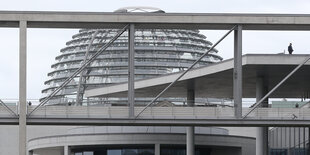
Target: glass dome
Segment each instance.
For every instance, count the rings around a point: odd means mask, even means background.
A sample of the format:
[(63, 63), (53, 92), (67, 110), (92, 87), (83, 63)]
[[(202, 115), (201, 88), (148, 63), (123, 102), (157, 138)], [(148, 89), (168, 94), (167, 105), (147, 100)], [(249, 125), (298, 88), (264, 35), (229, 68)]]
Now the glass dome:
[[(197, 30), (169, 29), (137, 29), (135, 33), (135, 80), (140, 79), (149, 78), (161, 75), (185, 70), (197, 59), (211, 47), (212, 43), (206, 40), (206, 37)], [(46, 87), (42, 91), (42, 100), (47, 96), (75, 71), (80, 67), (83, 62), (88, 47), (93, 36), (96, 31), (98, 32), (89, 51), (89, 55), (93, 54), (101, 47), (116, 35), (118, 30), (114, 29), (82, 29), (77, 34), (73, 35), (72, 39), (66, 43), (66, 47), (60, 50), (60, 54), (56, 58), (56, 62), (51, 66), (52, 70), (48, 75), (48, 80), (44, 83)], [(128, 33), (125, 32), (105, 51), (100, 55), (86, 69), (85, 81), (81, 85), (86, 89), (90, 89), (123, 82), (127, 82), (128, 76)], [(76, 98), (79, 80), (79, 77), (76, 77), (63, 89), (48, 102), (48, 104), (75, 104)], [(222, 61), (222, 58), (216, 53), (218, 52), (215, 48), (194, 67), (205, 66), (211, 63)], [(95, 104), (122, 104), (127, 103), (127, 98), (98, 98), (93, 100)], [(136, 103), (146, 103), (152, 99), (146, 98), (136, 98)], [(183, 99), (173, 99), (179, 101)]]

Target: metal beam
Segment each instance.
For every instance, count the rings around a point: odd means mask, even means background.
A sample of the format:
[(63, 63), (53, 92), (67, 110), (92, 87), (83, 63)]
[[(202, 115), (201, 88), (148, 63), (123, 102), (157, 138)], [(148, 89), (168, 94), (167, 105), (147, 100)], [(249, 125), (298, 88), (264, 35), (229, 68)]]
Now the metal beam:
[(233, 80), (233, 93), (234, 101), (235, 117), (237, 118), (241, 118), (242, 116), (242, 26), (240, 25), (238, 25), (236, 30), (234, 32), (234, 61)]
[(18, 117), (18, 114), (16, 113), (10, 108), (0, 99), (0, 104), (5, 107), (5, 109), (13, 115), (13, 116)]
[(130, 24), (128, 31), (128, 95), (129, 117), (132, 118), (134, 117), (134, 112), (135, 94), (134, 86), (135, 74), (135, 67), (134, 63), (135, 51), (135, 42), (134, 44), (135, 36), (135, 26), (134, 24)]
[[(217, 126), (222, 127), (220, 126), (251, 127), (310, 127), (310, 120), (286, 119), (282, 119), (282, 118), (270, 120), (266, 119), (220, 119), (222, 118), (214, 119), (177, 119), (173, 118), (165, 119), (156, 118), (152, 119), (145, 119), (121, 118), (117, 119), (117, 118), (113, 119), (109, 118), (58, 118), (42, 118), (36, 117), (38, 118), (27, 118), (27, 125), (55, 125), (78, 126), (90, 126), (95, 125), (118, 126), (184, 126)], [(19, 123), (17, 118), (8, 117), (6, 118), (0, 118), (0, 125), (18, 125)]]
[[(83, 99), (83, 95), (85, 90), (84, 85), (85, 83), (84, 82), (86, 81), (84, 75), (86, 74), (86, 70), (84, 69), (80, 74), (78, 85), (77, 93), (76, 98), (76, 105), (82, 105)], [(95, 40), (96, 37), (99, 32), (99, 30), (96, 30), (91, 39), (89, 42), (89, 44), (85, 53), (85, 56), (83, 60), (82, 64), (86, 63), (87, 59), (88, 59), (89, 53), (90, 50), (94, 40)]]
[(282, 80), (269, 92), (260, 100), (256, 103), (255, 103), (253, 108), (245, 115), (244, 114), (243, 119), (245, 118), (254, 110), (267, 98), (278, 88), (288, 79), (300, 68), (306, 63), (309, 61), (310, 57), (308, 57), (302, 62), (293, 70)]
[(26, 115), (27, 95), (27, 21), (20, 21), (19, 26), (19, 155), (26, 155), (27, 151), (26, 145), (27, 143), (26, 128), (27, 130), (26, 123)]
[(234, 24), (244, 25), (243, 30), (310, 30), (310, 18), (308, 14), (254, 14), (210, 13), (151, 13), (147, 14), (143, 13), (123, 13), (101, 12), (66, 12), (20, 11), (0, 11), (0, 27), (18, 27), (18, 22), (21, 20), (28, 20), (28, 27), (35, 28), (115, 28), (122, 28), (123, 23), (135, 23), (137, 29), (147, 29), (156, 28), (169, 29), (173, 28), (180, 29), (230, 29)]
[[(86, 78), (88, 75), (90, 71), (88, 70), (87, 69), (88, 66), (85, 67), (85, 68), (80, 74), (78, 86), (76, 100), (76, 105), (82, 105), (83, 100), (85, 91), (86, 89), (85, 82), (86, 84)], [(99, 32), (99, 30), (96, 30), (88, 46), (84, 59), (82, 64), (86, 63), (87, 60), (89, 56), (89, 52), (93, 42), (94, 41), (96, 37)], [(109, 30), (108, 30), (104, 37), (102, 37), (98, 43), (99, 44), (100, 44), (104, 43), (107, 39), (107, 37), (106, 36), (113, 30), (111, 29)]]
[(227, 36), (237, 27), (235, 26), (229, 31), (221, 38), (205, 53), (198, 59), (185, 71), (179, 76), (163, 90), (149, 103), (145, 106), (145, 108), (140, 111), (135, 118), (140, 117), (138, 116), (142, 113), (160, 97), (172, 86), (180, 79), (189, 71), (203, 58), (210, 52)]
[(112, 38), (109, 42), (102, 47), (93, 55), (92, 56), (86, 63), (82, 64), (82, 66), (78, 69), (69, 77), (56, 89), (49, 95), (35, 108), (28, 114), (28, 116), (32, 114), (35, 111), (41, 106), (48, 102), (48, 101), (62, 89), (76, 76), (80, 73), (91, 63), (104, 51), (120, 36), (127, 30), (128, 26), (127, 24), (123, 29), (118, 32), (118, 34)]
[[(194, 118), (186, 119), (174, 119), (176, 118), (164, 119), (158, 118), (150, 119), (144, 118), (146, 119), (122, 118), (117, 118), (113, 119), (109, 118), (27, 118), (27, 125), (61, 125), (84, 126), (100, 125), (111, 126), (218, 126), (250, 127), (285, 127), (283, 126), (292, 127), (306, 127), (310, 126), (310, 120), (286, 119), (281, 118), (272, 120), (262, 119), (220, 119), (222, 118), (214, 119), (192, 119)], [(11, 120), (12, 123), (15, 120)]]

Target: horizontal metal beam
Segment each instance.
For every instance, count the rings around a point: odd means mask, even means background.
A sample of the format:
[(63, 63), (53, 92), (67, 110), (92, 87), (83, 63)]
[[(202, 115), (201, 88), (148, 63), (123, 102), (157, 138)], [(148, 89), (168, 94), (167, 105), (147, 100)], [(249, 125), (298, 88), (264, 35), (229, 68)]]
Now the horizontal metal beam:
[[(27, 118), (27, 125), (55, 125), (78, 126), (102, 125), (113, 126), (225, 126), (248, 127), (281, 127), (285, 126), (286, 127), (303, 127), (310, 126), (310, 120), (282, 119), (267, 120), (265, 119), (140, 119), (126, 119), (128, 118), (120, 119), (113, 119), (91, 118)], [(0, 128), (2, 124), (3, 125), (18, 125), (18, 118), (8, 117), (0, 117)]]
[(101, 12), (49, 12), (17, 11), (0, 11), (0, 27), (18, 27), (18, 21), (22, 20), (27, 21), (27, 27), (32, 28), (117, 28), (121, 28), (126, 23), (135, 23), (136, 29), (145, 28), (159, 28), (168, 29), (172, 28), (183, 29), (229, 29), (234, 25), (238, 24), (243, 25), (243, 30), (310, 30), (310, 14), (249, 14), (211, 13), (123, 13)]
[(13, 117), (0, 117), (0, 125), (19, 125), (19, 118)]
[(114, 119), (82, 118), (27, 118), (27, 125), (62, 125), (85, 126), (96, 125), (119, 126), (225, 126), (248, 127), (279, 127), (283, 126), (288, 127), (292, 127), (296, 126), (303, 127), (310, 125), (310, 120), (305, 120), (283, 119), (272, 120), (256, 119), (126, 119), (128, 118), (120, 119)]

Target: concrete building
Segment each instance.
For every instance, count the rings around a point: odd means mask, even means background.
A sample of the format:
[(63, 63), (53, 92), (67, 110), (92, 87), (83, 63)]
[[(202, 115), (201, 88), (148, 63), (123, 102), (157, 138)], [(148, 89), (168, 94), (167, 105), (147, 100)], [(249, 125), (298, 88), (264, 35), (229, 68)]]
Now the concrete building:
[[(128, 127), (124, 126), (122, 127), (81, 127), (70, 129), (66, 134), (62, 135), (49, 136), (36, 138), (29, 140), (28, 148), (33, 154), (40, 155), (47, 155), (51, 154), (56, 155), (68, 154), (79, 155), (160, 155), (186, 155), (186, 127)], [(197, 155), (220, 155), (228, 153), (232, 155), (243, 155), (254, 154), (255, 150), (255, 138), (229, 135), (227, 129), (211, 127), (196, 127), (195, 132), (195, 151)]]
[[(82, 125), (121, 126), (186, 126), (186, 149), (188, 155), (194, 155), (195, 134), (194, 126), (225, 126), (258, 127), (256, 139), (256, 155), (265, 155), (268, 151), (268, 127), (291, 126), (297, 126), (304, 127), (310, 125), (309, 109), (303, 108), (289, 108), (285, 109), (273, 108), (268, 108), (264, 101), (269, 98), (295, 98), (310, 92), (309, 81), (310, 77), (309, 66), (310, 55), (246, 55), (242, 58), (242, 32), (248, 30), (310, 30), (310, 15), (286, 14), (281, 15), (275, 14), (213, 14), (205, 13), (201, 14), (175, 13), (169, 14), (159, 13), (153, 14), (133, 13), (114, 13), (52, 12), (27, 12), (1, 11), (0, 26), (5, 27), (19, 27), (20, 32), (19, 81), (19, 107), (10, 111), (7, 107), (1, 107), (1, 111), (8, 112), (1, 117), (1, 125), (18, 125), (18, 131), (19, 155), (26, 155), (27, 134), (31, 139), (30, 131), (35, 132), (36, 130), (27, 131), (27, 126), (36, 125), (73, 125), (78, 126)], [(82, 106), (45, 106), (41, 109), (30, 107), (26, 108), (27, 100), (27, 28), (72, 28), (95, 29), (99, 27), (105, 29), (122, 29), (115, 39), (129, 28), (129, 45), (128, 50), (129, 74), (128, 83), (124, 83), (88, 91), (88, 97), (93, 96), (101, 97), (110, 94), (128, 97), (130, 107), (118, 106), (118, 108)], [(145, 80), (134, 81), (134, 59), (133, 55), (134, 47), (134, 29), (212, 29), (229, 30), (219, 41), (225, 38), (230, 32), (234, 32), (234, 59), (182, 72), (174, 73)], [(134, 107), (134, 99), (161, 89), (173, 81), (177, 81), (171, 91), (165, 94), (169, 96), (187, 97), (187, 101), (191, 101), (189, 105), (192, 106), (196, 96), (211, 97), (218, 97), (223, 96), (234, 99), (234, 107), (158, 107), (148, 108), (146, 112), (141, 115), (134, 115), (135, 109), (138, 113), (144, 107)], [(34, 142), (32, 146), (36, 146), (36, 142), (57, 144), (62, 149), (64, 154), (68, 154), (70, 149), (80, 154), (85, 150), (75, 150), (70, 148), (74, 142), (69, 133), (63, 136), (45, 137), (49, 135), (36, 135), (42, 138), (30, 140)], [(256, 98), (258, 102), (251, 109), (242, 107), (242, 97)], [(55, 149), (49, 145), (32, 148), (35, 154), (36, 149)], [(76, 96), (78, 105), (81, 96), (77, 90)], [(197, 81), (194, 88), (187, 84)], [(154, 154), (158, 153), (159, 147), (154, 147)], [(178, 81), (177, 77), (189, 73)], [(117, 153), (122, 152), (124, 148), (118, 148)], [(82, 78), (74, 81), (87, 81)], [(139, 88), (136, 92), (134, 84)], [(295, 115), (299, 119), (291, 119)], [(166, 80), (157, 80), (162, 77)], [(109, 91), (100, 91), (108, 88)], [(67, 136), (70, 143), (66, 142)], [(106, 134), (103, 130), (101, 133)]]
[(269, 132), (269, 151), (270, 155), (307, 155), (310, 153), (309, 144), (309, 128), (305, 127), (279, 127), (275, 128), (272, 128)]
[[(66, 133), (39, 137), (29, 139), (28, 144), (28, 151), (33, 154), (38, 155), (63, 155), (61, 154), (85, 155), (186, 155), (186, 127), (130, 127), (122, 126), (120, 127), (80, 127), (71, 129)], [(185, 70), (203, 54), (209, 49), (212, 43), (206, 40), (206, 37), (197, 30), (167, 29), (143, 29), (135, 31), (135, 80), (144, 79)], [(48, 105), (85, 105), (89, 106), (101, 104), (105, 106), (122, 106), (127, 105), (128, 101), (126, 97), (112, 97), (84, 98), (84, 90), (91, 89), (128, 81), (128, 33), (124, 33), (103, 53), (91, 64), (80, 78), (75, 78), (59, 93), (49, 100)], [(75, 71), (81, 66), (86, 59), (92, 55), (103, 45), (118, 32), (114, 29), (81, 29), (79, 33), (73, 36), (71, 40), (66, 43), (67, 46), (61, 50), (61, 54), (56, 57), (56, 63), (52, 65), (53, 71), (47, 75), (51, 78), (45, 82), (47, 87), (42, 91), (43, 95), (42, 100), (47, 96)], [(255, 149), (255, 139), (250, 137), (236, 136), (228, 135), (229, 131), (223, 128), (207, 127), (195, 127), (195, 151), (197, 155), (219, 155), (229, 153), (233, 155), (242, 155), (253, 154)], [(221, 61), (223, 59), (216, 53), (218, 52), (215, 48), (194, 67), (198, 67)], [(183, 103), (187, 104), (186, 98), (161, 98), (156, 106), (166, 106), (177, 105)], [(142, 105), (147, 103), (153, 98), (141, 97), (135, 97), (135, 105)], [(211, 100), (206, 98), (196, 98), (194, 102), (207, 104)], [(117, 11), (124, 11), (124, 8)], [(131, 8), (125, 8), (127, 11)], [(88, 45), (92, 43), (91, 47)]]

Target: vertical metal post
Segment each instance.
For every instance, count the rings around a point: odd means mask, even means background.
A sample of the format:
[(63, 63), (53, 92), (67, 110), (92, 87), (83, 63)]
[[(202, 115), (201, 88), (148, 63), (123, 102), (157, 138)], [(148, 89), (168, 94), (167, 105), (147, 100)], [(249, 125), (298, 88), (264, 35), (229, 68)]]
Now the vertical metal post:
[(134, 44), (135, 35), (134, 37), (135, 31), (135, 29), (134, 24), (130, 24), (130, 26), (128, 30), (128, 45), (129, 50), (128, 55), (128, 94), (129, 112), (129, 117), (132, 118), (134, 117), (134, 104), (135, 100), (134, 83), (134, 57), (135, 53)]
[(304, 149), (303, 153), (304, 151), (304, 155), (306, 155), (306, 150), (307, 152), (306, 147), (306, 131), (304, 126), (303, 128), (303, 151)]
[(233, 95), (234, 99), (235, 117), (237, 118), (241, 118), (242, 116), (242, 26), (240, 25), (238, 25), (236, 30), (234, 32), (234, 62), (233, 81)]
[(299, 126), (298, 131), (298, 154), (302, 154), (299, 152), (301, 151), (300, 148), (301, 150), (300, 143), (301, 143), (300, 140), (300, 135), (301, 137), (300, 130), (301, 128)]
[[(268, 155), (268, 127), (257, 127), (256, 142), (256, 155)], [(267, 88), (264, 83), (264, 78), (262, 77), (257, 77), (256, 80), (256, 102), (257, 102), (263, 98), (267, 92)], [(260, 105), (263, 107), (267, 107), (268, 105), (268, 101)], [(275, 141), (278, 141), (278, 139), (275, 139)], [(276, 130), (276, 134), (278, 134), (277, 132)], [(282, 137), (282, 134), (281, 135)]]
[(289, 127), (288, 129), (289, 131), (287, 132), (289, 132), (288, 136), (289, 134), (288, 141), (288, 155), (291, 155), (291, 151), (292, 139), (292, 133), (291, 129), (293, 128)]
[(160, 144), (156, 143), (155, 146), (155, 155), (160, 155)]
[(27, 151), (26, 150), (26, 132), (26, 111), (27, 84), (27, 78), (26, 80), (27, 74), (27, 21), (20, 21), (19, 24), (19, 155), (26, 155)]
[(294, 139), (293, 143), (293, 147), (294, 155), (296, 154), (296, 130), (295, 129), (297, 128), (293, 127), (294, 131), (293, 129), (294, 133), (294, 134), (293, 138), (294, 136), (293, 140)]
[[(187, 155), (195, 155), (195, 127), (193, 126), (189, 126), (191, 127), (187, 127), (186, 134), (186, 147)], [(195, 103), (195, 90), (193, 88), (195, 83), (191, 82), (190, 83), (187, 90), (187, 106), (193, 107)]]

